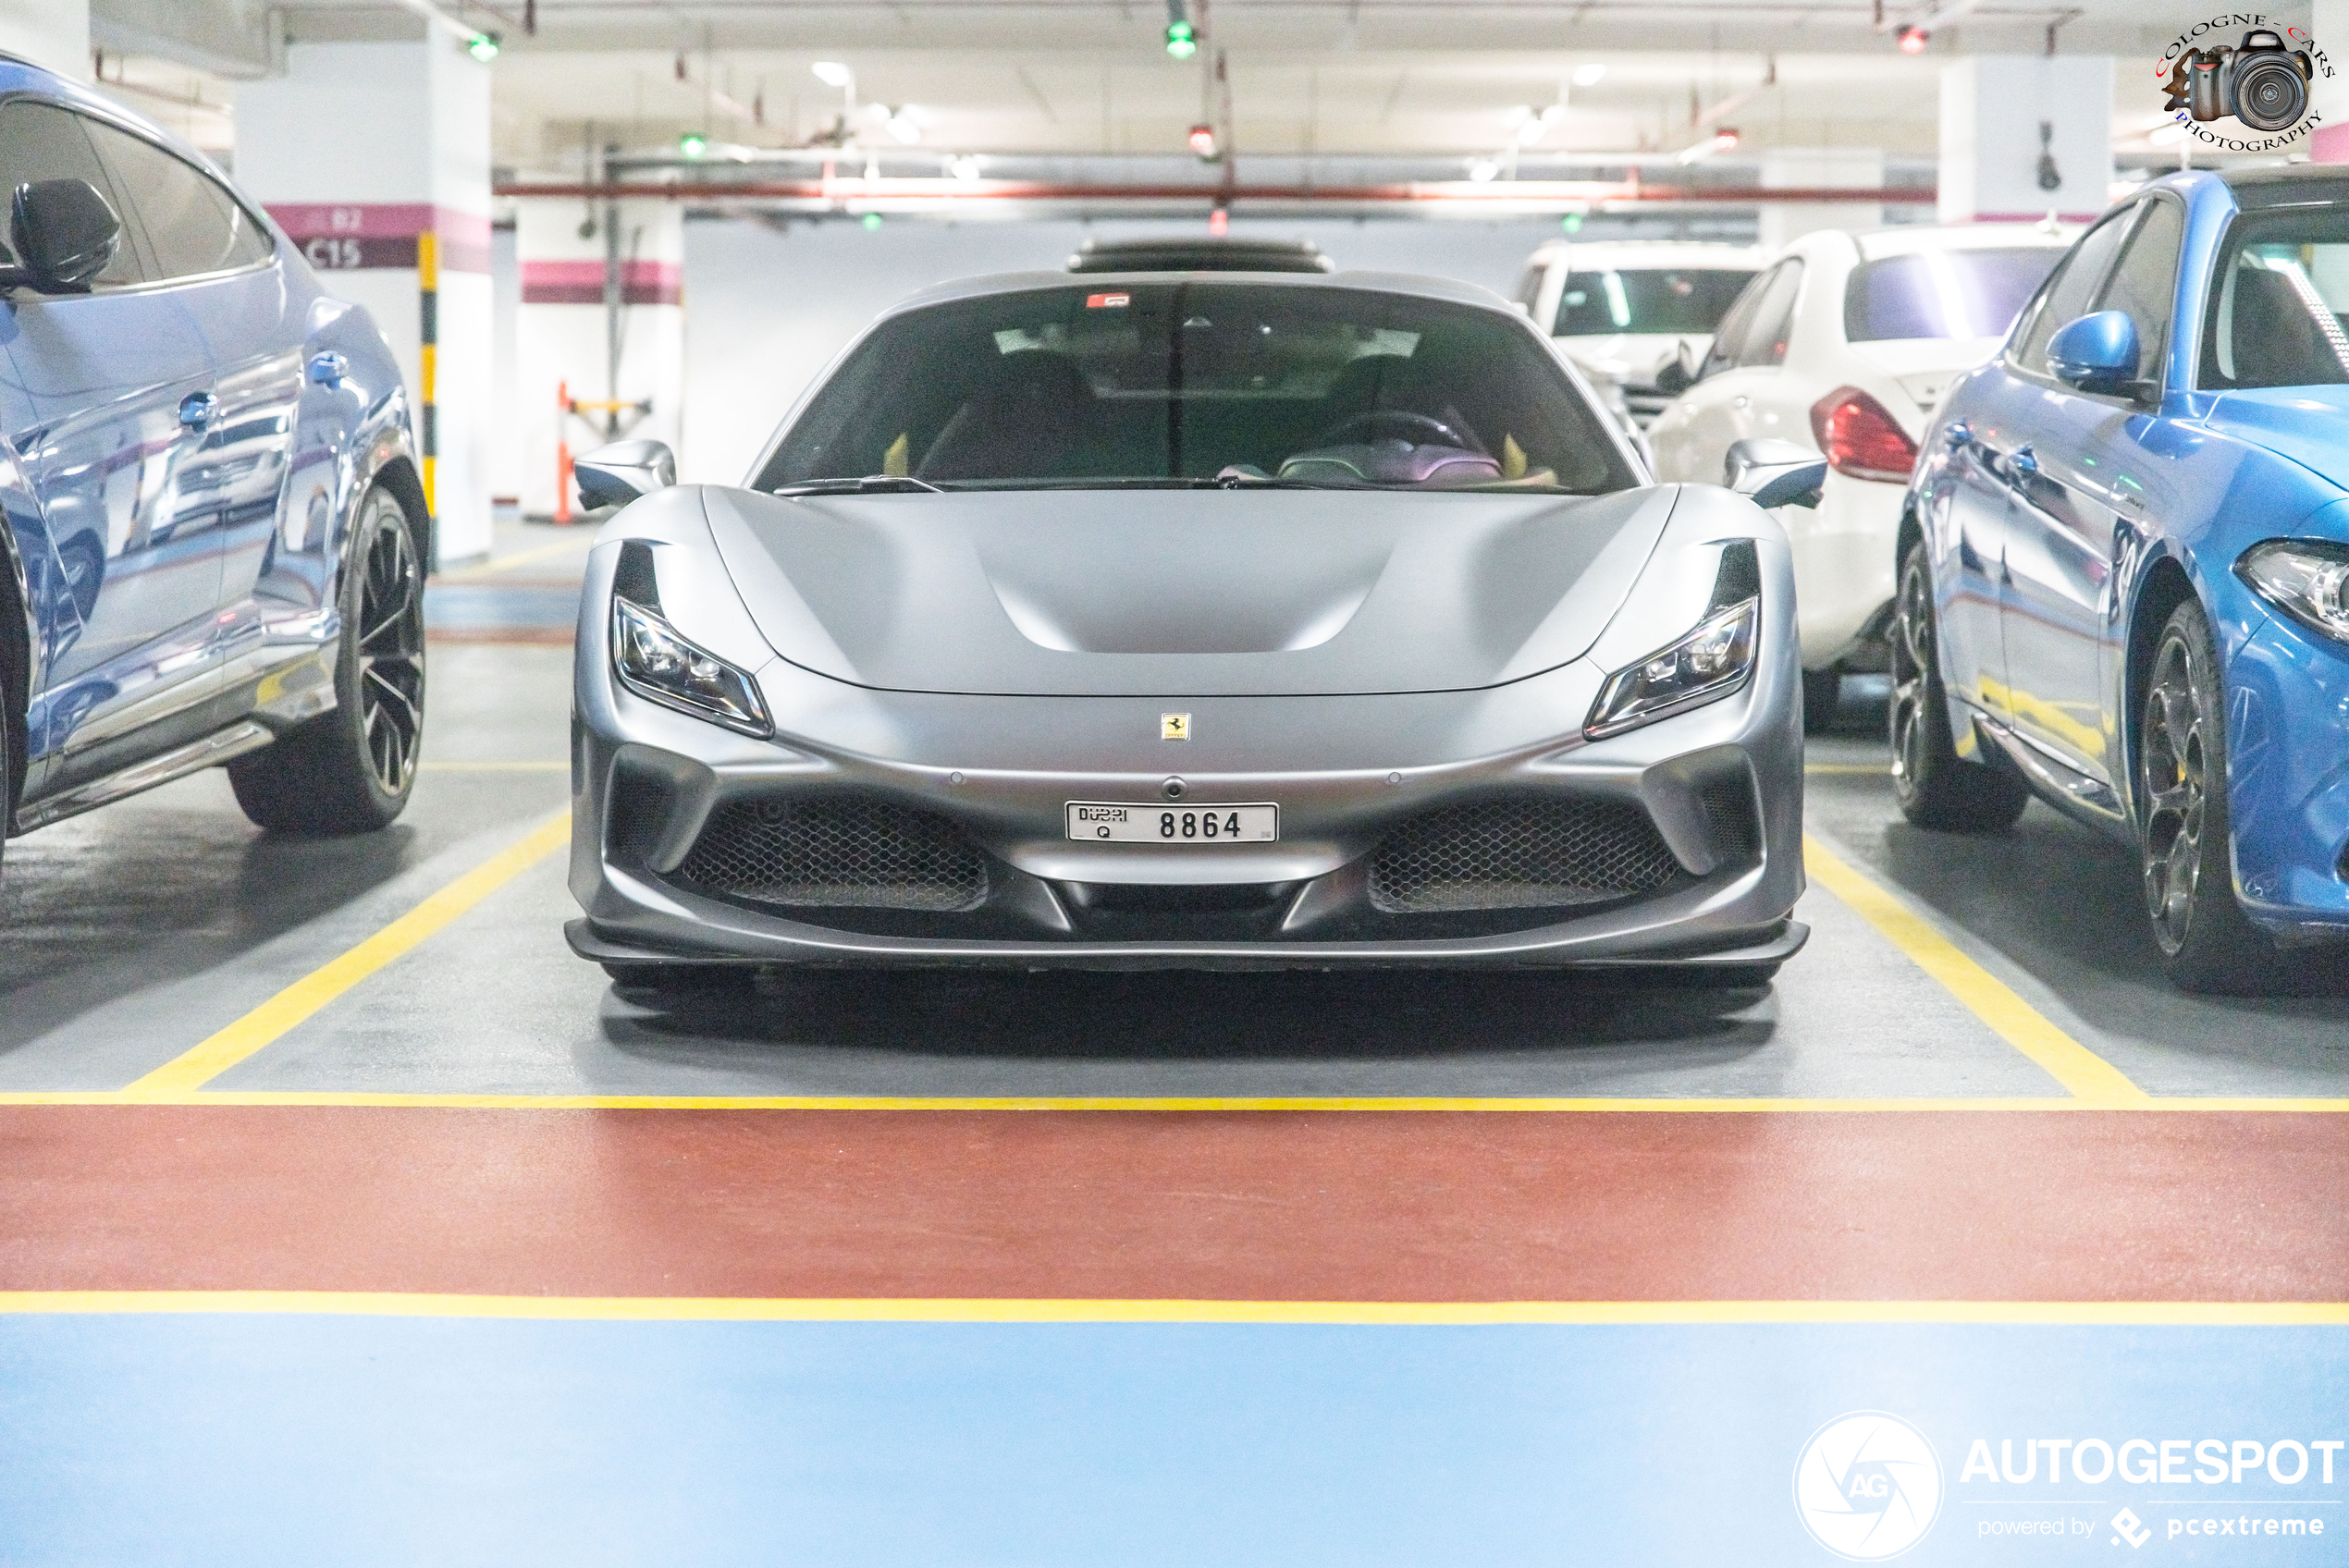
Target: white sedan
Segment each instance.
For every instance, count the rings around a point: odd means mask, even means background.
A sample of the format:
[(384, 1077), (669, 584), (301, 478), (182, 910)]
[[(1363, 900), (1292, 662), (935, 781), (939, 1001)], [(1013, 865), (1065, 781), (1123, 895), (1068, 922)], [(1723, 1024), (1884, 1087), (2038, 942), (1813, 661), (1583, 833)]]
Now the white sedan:
[(1657, 417), (1648, 433), (1660, 479), (1719, 483), (1729, 446), (1747, 437), (1789, 439), (1824, 453), (1830, 470), (1818, 508), (1779, 509), (1794, 550), (1807, 727), (1819, 729), (1833, 719), (1843, 673), (1885, 668), (1884, 633), (1894, 594), (1894, 555), (1904, 487), (1931, 412), (1952, 378), (1994, 354), (2015, 317), (2068, 248), (2075, 231), (2048, 225), (1909, 227), (1859, 235), (1830, 229), (1799, 237), (1745, 290), (1722, 322), (1695, 382)]
[(1669, 401), (1673, 391), (1658, 386), (1659, 374), (1675, 363), (1693, 368), (1707, 354), (1717, 322), (1764, 263), (1764, 252), (1755, 248), (1711, 242), (1556, 240), (1544, 245), (1531, 258), (1516, 296), (1534, 320), (1591, 379), (1621, 419), (1643, 429)]

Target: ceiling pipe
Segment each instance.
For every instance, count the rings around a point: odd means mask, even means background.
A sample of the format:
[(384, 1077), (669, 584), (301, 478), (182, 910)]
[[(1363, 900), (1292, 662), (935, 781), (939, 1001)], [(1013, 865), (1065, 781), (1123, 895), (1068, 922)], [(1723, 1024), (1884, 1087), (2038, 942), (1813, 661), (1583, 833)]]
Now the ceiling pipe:
[[(911, 206), (946, 209), (1019, 202), (1060, 203), (1187, 202), (1215, 203), (1227, 188), (1208, 184), (1100, 184), (902, 178), (867, 179), (842, 178), (829, 180), (766, 181), (721, 184), (671, 181), (609, 185), (517, 181), (498, 183), (493, 192), (502, 198), (660, 200), (716, 202), (741, 201), (855, 203), (858, 210)], [(1227, 190), (1234, 203), (1327, 207), (1425, 207), (1451, 204), (1480, 209), (1518, 206), (1562, 211), (1617, 204), (1738, 207), (1790, 202), (1923, 204), (1937, 200), (1932, 188), (1706, 188), (1630, 182), (1522, 180), (1504, 183), (1446, 181), (1345, 187), (1319, 185), (1237, 185)]]

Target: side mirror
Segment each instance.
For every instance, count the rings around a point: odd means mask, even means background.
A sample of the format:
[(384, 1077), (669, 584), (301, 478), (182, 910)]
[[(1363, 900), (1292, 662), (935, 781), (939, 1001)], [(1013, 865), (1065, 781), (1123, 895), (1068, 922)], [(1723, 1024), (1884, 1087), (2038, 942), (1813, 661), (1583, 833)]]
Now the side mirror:
[(676, 484), (675, 460), (671, 451), (665, 444), (645, 438), (609, 443), (579, 457), (574, 463), (574, 476), (582, 505), (589, 509), (624, 506), (641, 496)]
[(1821, 454), (1793, 442), (1776, 438), (1748, 438), (1732, 444), (1725, 459), (1724, 485), (1766, 509), (1789, 506), (1814, 508), (1820, 503), (1828, 463)]
[(0, 269), (0, 287), (28, 286), (49, 294), (84, 292), (115, 259), (120, 244), (121, 222), (106, 198), (88, 182), (75, 178), (21, 183), (16, 187), (11, 204), (10, 233), (18, 264)]
[(2139, 389), (2136, 375), (2139, 354), (2138, 336), (2133, 320), (2124, 311), (2108, 310), (2084, 316), (2066, 325), (2049, 339), (2047, 352), (2050, 371), (2060, 383), (2084, 392), (2107, 395), (2129, 395)]
[(1696, 377), (1694, 371), (1688, 361), (1684, 342), (1674, 358), (1660, 367), (1654, 381), (1657, 390), (1667, 396), (1676, 397), (1695, 383)]

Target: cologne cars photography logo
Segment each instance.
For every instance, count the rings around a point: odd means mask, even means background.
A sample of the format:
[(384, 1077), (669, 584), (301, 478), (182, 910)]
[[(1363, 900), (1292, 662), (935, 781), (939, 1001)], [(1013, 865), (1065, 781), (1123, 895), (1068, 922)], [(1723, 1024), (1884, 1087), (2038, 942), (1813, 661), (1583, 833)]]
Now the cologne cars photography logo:
[[(2320, 120), (2311, 108), (2310, 83), (2333, 74), (2328, 58), (2304, 28), (2271, 24), (2256, 13), (2222, 13), (2199, 22), (2171, 41), (2157, 63), (2157, 75), (2166, 94), (2164, 107), (2185, 131), (2214, 150), (2232, 152), (2276, 151), (2305, 137)], [(2238, 130), (2231, 134), (2222, 122), (2235, 121)]]
[(1899, 1416), (1873, 1411), (1848, 1414), (1824, 1425), (1804, 1445), (1794, 1469), (1794, 1500), (1799, 1515), (1813, 1537), (1831, 1552), (1853, 1562), (1879, 1562), (1900, 1555), (1925, 1536), (1939, 1513), (1943, 1497), (1943, 1476), (1937, 1455), (1924, 1433)]

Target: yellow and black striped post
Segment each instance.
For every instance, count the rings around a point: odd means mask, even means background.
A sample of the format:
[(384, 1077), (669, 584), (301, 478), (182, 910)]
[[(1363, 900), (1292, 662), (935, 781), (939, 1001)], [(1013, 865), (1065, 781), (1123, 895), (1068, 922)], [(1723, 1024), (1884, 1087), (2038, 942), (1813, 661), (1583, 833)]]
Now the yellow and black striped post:
[(418, 389), (422, 480), (427, 513), (437, 523), (436, 475), (437, 450), (437, 235), (433, 229), (424, 229), (417, 238), (417, 263), (420, 295), (420, 386)]

